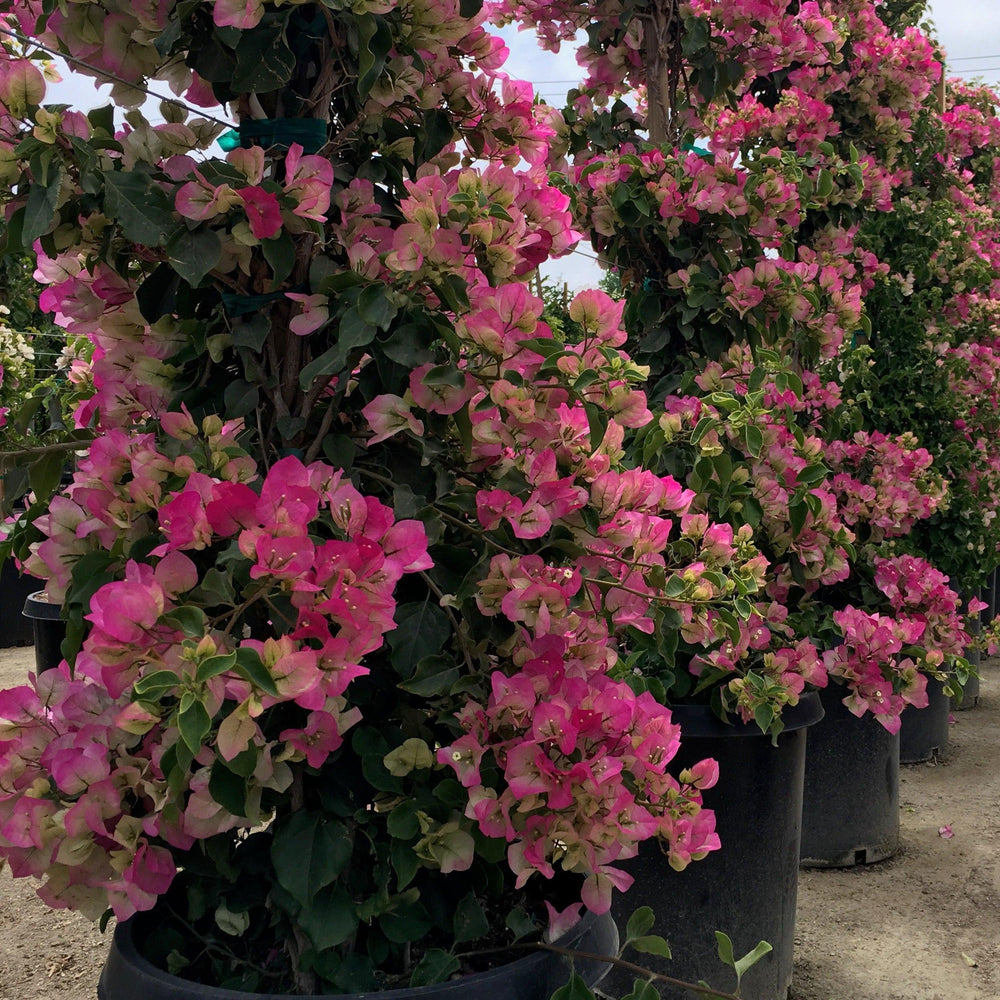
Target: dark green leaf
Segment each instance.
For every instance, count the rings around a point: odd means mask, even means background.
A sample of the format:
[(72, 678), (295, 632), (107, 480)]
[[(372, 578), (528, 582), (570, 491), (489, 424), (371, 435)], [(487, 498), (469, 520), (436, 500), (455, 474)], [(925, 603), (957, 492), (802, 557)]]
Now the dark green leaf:
[(207, 631), (205, 614), (200, 608), (186, 605), (171, 610), (163, 617), (164, 623), (179, 629), (188, 637), (197, 638), (203, 637)]
[(446, 981), (451, 976), (460, 970), (459, 960), (448, 952), (440, 949), (428, 949), (414, 968), (409, 985), (414, 988)]
[(475, 893), (470, 891), (467, 895), (462, 898), (456, 907), (453, 922), (453, 931), (456, 944), (464, 943), (476, 940), (488, 934), (490, 929), (490, 924)]
[(211, 729), (211, 718), (204, 704), (198, 700), (194, 700), (187, 709), (179, 712), (177, 722), (181, 737), (184, 743), (192, 753), (197, 754), (200, 750), (207, 735)]
[(36, 178), (30, 189), (24, 211), (20, 239), (25, 246), (29, 246), (52, 227), (56, 217), (56, 208), (65, 172), (61, 164), (57, 163), (49, 168), (46, 182), (41, 182)]
[(223, 394), (223, 399), (226, 416), (230, 418), (244, 417), (255, 410), (259, 402), (259, 390), (257, 386), (240, 379), (236, 379), (227, 384)]
[(320, 813), (300, 810), (277, 824), (273, 837), (270, 854), (278, 881), (287, 892), (304, 907), (308, 908), (320, 890), (334, 882), (349, 864), (353, 849), (352, 839), (346, 827)]
[(421, 131), (422, 146), (420, 153), (421, 159), (431, 159), (438, 155), (454, 138), (454, 129), (450, 115), (444, 110), (433, 108), (423, 112), (423, 127)]
[(108, 104), (101, 108), (97, 108), (93, 109), (87, 113), (87, 118), (95, 133), (102, 133), (108, 136), (113, 136), (115, 132), (114, 113), (115, 109), (113, 104)]
[(276, 289), (290, 276), (295, 263), (295, 243), (291, 235), (282, 229), (279, 235), (271, 239), (262, 240), (261, 245), (264, 256), (272, 271), (272, 288)]
[(633, 983), (633, 990), (621, 1000), (660, 1000), (660, 994), (651, 982), (639, 979), (635, 979)]
[(171, 691), (179, 685), (179, 678), (174, 672), (167, 670), (158, 670), (139, 678), (133, 685), (135, 693), (139, 695), (158, 698), (162, 696), (165, 691)]
[(808, 505), (803, 501), (789, 503), (789, 519), (792, 530), (793, 537), (798, 536), (805, 524), (809, 511)]
[(377, 331), (376, 327), (364, 321), (355, 307), (350, 307), (339, 319), (337, 325), (337, 343), (301, 370), (299, 381), (302, 390), (308, 390), (317, 376), (333, 376), (341, 373), (347, 364), (351, 352), (363, 347), (367, 347), (374, 339)]
[(238, 318), (233, 322), (232, 331), (232, 339), (234, 347), (244, 347), (259, 353), (263, 348), (271, 329), (271, 324), (267, 315), (259, 312)]
[(595, 1000), (594, 994), (587, 986), (585, 981), (577, 974), (573, 973), (568, 983), (564, 986), (556, 990), (551, 996), (550, 1000)]
[(283, 14), (270, 24), (261, 23), (252, 30), (242, 32), (239, 43), (235, 50), (236, 61), (231, 83), (234, 92), (255, 92), (259, 94), (269, 93), (282, 87), (289, 81), (296, 65), (296, 60), (285, 36), (285, 24), (288, 14)]
[(28, 474), (30, 487), (39, 499), (49, 498), (55, 491), (59, 484), (64, 467), (65, 457), (63, 452), (52, 452), (43, 455), (30, 465)]
[(107, 170), (103, 172), (105, 187), (105, 213), (117, 222), (128, 241), (151, 247), (164, 244), (177, 227), (171, 201), (166, 193), (156, 184), (148, 173), (137, 169), (126, 171)]
[(372, 14), (362, 14), (357, 17), (357, 25), (359, 37), (358, 66), (358, 76), (357, 87), (361, 97), (366, 98), (384, 70), (387, 57), (393, 45), (392, 32), (387, 22), (380, 16)]
[(379, 920), (380, 928), (387, 938), (394, 943), (403, 944), (421, 939), (430, 929), (433, 923), (423, 905), (418, 902), (401, 899), (391, 910), (382, 914)]
[(246, 802), (247, 784), (245, 778), (235, 773), (223, 764), (219, 759), (213, 763), (209, 779), (208, 791), (214, 801), (221, 805), (234, 816), (244, 816), (246, 812)]
[(235, 592), (230, 577), (215, 567), (210, 567), (203, 575), (200, 583), (197, 589), (198, 599), (209, 606), (224, 605), (232, 605), (235, 601)]
[(389, 299), (387, 286), (380, 282), (376, 282), (365, 287), (360, 294), (357, 304), (358, 313), (363, 321), (384, 330), (388, 328), (398, 311), (398, 307)]
[(219, 236), (213, 229), (199, 228), (192, 231), (182, 225), (167, 242), (166, 247), (169, 262), (178, 274), (193, 287), (197, 287), (206, 274), (218, 264), (222, 254), (222, 244)]
[(195, 677), (196, 681), (202, 682), (232, 669), (236, 662), (236, 652), (227, 654), (211, 656), (201, 661), (198, 666)]
[(399, 677), (411, 678), (417, 666), (424, 658), (441, 652), (451, 635), (451, 624), (445, 612), (428, 598), (423, 601), (401, 605), (396, 612), (396, 628), (387, 634), (387, 640), (391, 650), (390, 660)]
[(397, 804), (388, 815), (386, 823), (389, 834), (394, 838), (405, 840), (411, 840), (419, 833), (419, 821), (417, 816), (418, 808), (417, 803), (411, 799), (406, 799)]
[(402, 779), (392, 775), (385, 766), (384, 757), (393, 749), (383, 735), (371, 726), (362, 726), (354, 729), (351, 739), (351, 746), (361, 759), (364, 777), (373, 787), (380, 791), (399, 793), (404, 787)]
[(279, 692), (270, 673), (256, 650), (248, 647), (241, 647), (236, 651), (237, 659), (235, 669), (238, 674), (269, 695), (278, 696)]
[(390, 845), (390, 856), (397, 880), (397, 885), (400, 890), (404, 889), (415, 877), (420, 867), (420, 862), (414, 852), (410, 843), (400, 840), (393, 840)]
[(337, 946), (350, 939), (357, 929), (358, 923), (353, 904), (349, 895), (345, 889), (338, 888), (334, 890), (325, 890), (309, 901), (299, 916), (299, 922), (313, 944), (319, 951)]

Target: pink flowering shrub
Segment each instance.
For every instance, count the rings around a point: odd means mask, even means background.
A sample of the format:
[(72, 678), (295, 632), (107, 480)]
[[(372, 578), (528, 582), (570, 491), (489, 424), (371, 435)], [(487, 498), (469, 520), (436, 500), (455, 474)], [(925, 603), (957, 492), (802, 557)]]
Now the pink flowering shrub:
[[(570, 197), (546, 173), (561, 122), (534, 104), (531, 87), (502, 76), (505, 51), (473, 4), (444, 0), (414, 7), (375, 0), (330, 8), (320, 20), (302, 5), (114, 6), (47, 11), (30, 0), (10, 0), (22, 26), (115, 79), (113, 94), (127, 105), (157, 73), (185, 100), (152, 124), (137, 107), (124, 118), (47, 108), (34, 76), (5, 133), (1, 196), (35, 256), (43, 309), (94, 350), (74, 423), (93, 441), (67, 488), (32, 509), (9, 543), (62, 604), (68, 630), (62, 665), (0, 697), (0, 849), (18, 875), (39, 876), (48, 903), (121, 918), (152, 909), (165, 923), (148, 957), (187, 978), (243, 989), (289, 988), (304, 994), (442, 980), (461, 968), (454, 948), (482, 942), (497, 920), (524, 910), (539, 928), (555, 903), (561, 927), (587, 907), (601, 913), (629, 880), (618, 864), (655, 836), (677, 869), (720, 847), (702, 793), (717, 777), (712, 760), (680, 773), (673, 763), (680, 735), (667, 706), (627, 683), (630, 652), (690, 627), (719, 641), (726, 626), (712, 612), (758, 591), (765, 565), (748, 532), (690, 514), (693, 494), (675, 477), (629, 459), (626, 439), (652, 419), (641, 368), (623, 349), (622, 308), (601, 291), (576, 295), (566, 331), (552, 331), (526, 279), (578, 241)], [(214, 145), (229, 111), (239, 127)], [(45, 145), (46, 172), (29, 147)], [(227, 79), (211, 68), (224, 50)]]
[[(709, 362), (682, 383), (688, 394), (667, 397), (658, 425), (641, 439), (642, 452), (689, 469), (685, 482), (696, 494), (691, 509), (729, 522), (738, 530), (753, 527), (755, 543), (768, 558), (763, 594), (744, 605), (742, 617), (729, 621), (729, 636), (721, 643), (713, 643), (711, 628), (686, 627), (669, 663), (681, 664), (704, 685), (723, 683), (722, 705), (766, 726), (780, 726), (780, 708), (796, 702), (807, 684), (825, 686), (831, 677), (847, 685), (846, 703), (860, 714), (868, 708), (893, 727), (908, 699), (921, 697), (926, 681), (917, 669), (941, 674), (963, 656), (968, 639), (957, 596), (942, 575), (926, 566), (941, 588), (940, 629), (911, 613), (927, 597), (906, 591), (905, 606), (882, 585), (888, 540), (907, 535), (913, 524), (934, 514), (947, 494), (941, 479), (930, 470), (932, 457), (908, 435), (895, 439), (857, 431), (849, 440), (827, 439), (829, 421), (846, 408), (838, 388), (814, 375), (802, 380), (776, 355), (759, 352), (756, 366), (749, 349), (732, 348), (721, 362)], [(640, 665), (653, 678), (663, 672), (648, 652)], [(706, 618), (718, 630), (727, 612), (713, 609)]]

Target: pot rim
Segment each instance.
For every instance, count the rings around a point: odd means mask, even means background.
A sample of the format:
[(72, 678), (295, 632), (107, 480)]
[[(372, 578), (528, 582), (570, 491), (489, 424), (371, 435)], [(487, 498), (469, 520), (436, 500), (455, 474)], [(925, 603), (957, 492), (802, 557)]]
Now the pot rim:
[[(738, 718), (728, 722), (720, 719), (708, 705), (669, 705), (674, 722), (680, 724), (682, 745), (685, 739), (709, 737), (714, 738), (737, 738), (758, 737), (771, 738), (754, 723), (746, 723)], [(781, 715), (784, 727), (781, 735), (814, 725), (825, 716), (818, 691), (810, 691), (801, 695), (797, 704), (786, 706)]]
[(22, 615), (28, 618), (46, 620), (61, 620), (62, 604), (51, 602), (43, 589), (27, 595)]
[[(183, 996), (185, 1000), (327, 1000), (329, 995), (302, 995), (253, 993), (203, 984), (173, 975), (161, 969), (142, 956), (135, 944), (133, 931), (137, 925), (153, 919), (152, 911), (144, 911), (117, 925), (114, 932), (114, 947), (128, 964), (132, 965), (140, 975), (163, 986), (185, 991), (177, 993), (178, 999)], [(539, 974), (545, 964), (558, 956), (551, 952), (538, 950), (515, 960), (484, 971), (425, 987), (404, 987), (381, 991), (368, 991), (341, 995), (343, 1000), (417, 1000), (428, 995), (461, 997), (471, 988), (493, 989), (496, 996), (503, 996), (503, 984), (509, 978), (511, 965), (517, 965), (519, 970)], [(607, 916), (585, 911), (580, 919), (554, 943), (570, 948), (599, 920)]]

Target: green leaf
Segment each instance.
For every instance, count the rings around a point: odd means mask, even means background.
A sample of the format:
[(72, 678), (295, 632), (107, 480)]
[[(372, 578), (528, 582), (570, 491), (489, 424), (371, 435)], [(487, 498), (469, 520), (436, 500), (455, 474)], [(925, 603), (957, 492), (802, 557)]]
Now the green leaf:
[(365, 287), (359, 296), (356, 309), (363, 321), (384, 330), (388, 328), (398, 312), (398, 308), (389, 298), (387, 286), (379, 281)]
[(201, 638), (206, 634), (207, 628), (205, 615), (201, 608), (185, 605), (172, 609), (163, 616), (164, 623), (179, 629), (189, 638)]
[(213, 800), (222, 806), (234, 816), (241, 817), (246, 815), (246, 803), (247, 785), (245, 777), (238, 775), (224, 765), (222, 761), (217, 759), (213, 764), (210, 772), (208, 790)]
[(641, 953), (657, 955), (666, 959), (672, 959), (672, 954), (668, 942), (661, 935), (643, 935), (631, 941), (631, 945), (634, 950)]
[(762, 450), (764, 441), (762, 431), (754, 425), (747, 425), (745, 428), (745, 439), (747, 450), (752, 457), (759, 457)]
[(451, 624), (445, 612), (428, 597), (423, 601), (401, 605), (396, 612), (396, 627), (386, 637), (391, 651), (390, 658), (393, 667), (401, 677), (412, 678), (419, 663), (426, 657), (440, 653), (451, 635)]
[(653, 909), (648, 906), (641, 906), (632, 913), (627, 922), (625, 938), (623, 946), (647, 934), (652, 928), (655, 922), (655, 915)]
[(351, 740), (352, 748), (361, 759), (363, 773), (366, 780), (377, 790), (396, 793), (400, 793), (404, 787), (402, 780), (393, 776), (384, 765), (384, 758), (391, 748), (385, 737), (377, 730), (370, 726), (362, 726), (354, 728)]
[(261, 241), (261, 248), (266, 261), (272, 269), (271, 289), (277, 289), (289, 276), (294, 268), (295, 260), (295, 243), (291, 235), (286, 231), (282, 230), (279, 235), (271, 239), (265, 239)]
[(223, 399), (226, 417), (237, 418), (244, 417), (253, 412), (258, 405), (260, 396), (259, 387), (241, 379), (235, 379), (227, 384), (223, 394)]
[(351, 898), (345, 889), (326, 890), (310, 900), (298, 917), (298, 921), (316, 948), (322, 950), (335, 947), (350, 939), (357, 929), (358, 921)]
[(285, 36), (285, 27), (288, 15), (282, 12), (269, 24), (263, 21), (252, 30), (243, 31), (235, 51), (235, 65), (230, 86), (235, 93), (250, 92), (261, 94), (269, 93), (282, 87), (289, 82), (297, 62)]
[(197, 589), (198, 599), (209, 606), (226, 605), (234, 605), (236, 598), (231, 577), (215, 567), (211, 567), (205, 572)]
[(409, 985), (413, 988), (431, 985), (435, 983), (443, 982), (460, 970), (459, 960), (448, 952), (440, 949), (428, 949), (414, 968)]
[(203, 746), (203, 741), (210, 731), (212, 722), (207, 709), (202, 702), (195, 700), (189, 706), (178, 713), (177, 722), (181, 737), (184, 743), (192, 753), (197, 754)]
[(738, 983), (746, 972), (774, 949), (768, 942), (761, 940), (754, 949), (735, 962), (734, 967), (737, 975)]
[(365, 99), (383, 72), (388, 55), (393, 45), (392, 31), (384, 18), (373, 14), (362, 14), (357, 17), (357, 25), (359, 38), (358, 61), (358, 76), (357, 87), (361, 97)]
[(490, 929), (490, 924), (475, 893), (471, 891), (462, 898), (456, 907), (453, 922), (454, 943), (459, 944), (476, 940), (488, 934)]
[(279, 692), (271, 675), (257, 651), (248, 647), (240, 647), (236, 652), (236, 662), (235, 669), (238, 674), (255, 685), (259, 689), (272, 696), (279, 696)]
[(342, 372), (348, 361), (350, 353), (359, 348), (366, 347), (374, 340), (377, 330), (375, 326), (365, 322), (355, 307), (349, 307), (337, 322), (337, 343), (302, 369), (299, 380), (300, 386), (303, 390), (308, 390), (317, 376), (333, 376)]
[(195, 677), (196, 681), (203, 682), (232, 669), (236, 662), (236, 652), (227, 654), (211, 656), (200, 662), (197, 669)]
[(218, 264), (222, 254), (222, 242), (217, 232), (207, 228), (199, 228), (192, 231), (181, 226), (166, 243), (167, 259), (176, 272), (193, 287), (197, 287), (208, 272)]
[(635, 979), (633, 984), (633, 988), (631, 992), (621, 999), (623, 1000), (660, 1000), (660, 994), (650, 981)]
[(257, 313), (235, 319), (232, 328), (232, 342), (235, 347), (243, 347), (259, 353), (263, 348), (271, 329), (271, 322), (266, 314)]
[(411, 882), (416, 875), (420, 867), (420, 863), (412, 848), (412, 844), (402, 840), (394, 839), (390, 845), (390, 856), (396, 875), (398, 888), (402, 890)]
[(142, 170), (136, 168), (129, 171), (104, 170), (103, 174), (105, 189), (105, 214), (116, 221), (128, 241), (150, 247), (163, 245), (174, 232), (176, 224), (172, 203), (164, 190), (155, 184), (151, 176)]
[(180, 682), (177, 674), (168, 670), (157, 670), (140, 678), (133, 684), (133, 689), (137, 695), (157, 698), (162, 697), (163, 692), (177, 688)]
[(449, 114), (442, 110), (433, 108), (423, 112), (423, 127), (420, 133), (422, 144), (420, 155), (421, 159), (432, 159), (440, 153), (452, 140), (454, 136), (454, 128)]
[(735, 968), (735, 959), (733, 945), (731, 940), (727, 934), (721, 931), (715, 931), (715, 936), (717, 941), (718, 955), (721, 961), (730, 968)]
[(587, 986), (585, 981), (577, 974), (573, 973), (568, 983), (564, 986), (556, 990), (551, 996), (550, 1000), (595, 1000), (594, 994)]
[(45, 499), (50, 497), (58, 487), (64, 467), (65, 454), (61, 452), (51, 452), (40, 457), (29, 466), (28, 477), (30, 487), (39, 499)]
[(24, 211), (20, 238), (23, 245), (28, 247), (51, 228), (56, 216), (56, 209), (65, 172), (62, 164), (58, 163), (48, 169), (47, 182), (34, 181), (30, 189)]
[(525, 910), (519, 907), (515, 907), (507, 915), (505, 922), (506, 927), (514, 934), (514, 940), (518, 940), (536, 932), (537, 926), (535, 922)]
[(399, 683), (399, 687), (408, 692), (426, 698), (442, 695), (448, 693), (461, 676), (459, 671), (453, 660), (446, 656), (432, 655), (424, 658), (418, 663), (416, 671), (410, 679)]
[(345, 825), (330, 819), (324, 814), (300, 810), (276, 825), (270, 855), (279, 884), (303, 907), (308, 908), (321, 889), (333, 883), (348, 866), (353, 852), (353, 841)]
[(794, 502), (789, 505), (789, 520), (792, 530), (793, 537), (798, 536), (802, 530), (806, 522), (809, 511), (808, 505), (803, 501)]
[[(379, 926), (386, 938), (394, 943), (401, 944), (417, 941), (425, 936), (434, 924), (425, 907), (417, 901), (404, 897), (397, 897), (393, 908), (379, 916)], [(415, 894), (416, 890), (410, 890)]]

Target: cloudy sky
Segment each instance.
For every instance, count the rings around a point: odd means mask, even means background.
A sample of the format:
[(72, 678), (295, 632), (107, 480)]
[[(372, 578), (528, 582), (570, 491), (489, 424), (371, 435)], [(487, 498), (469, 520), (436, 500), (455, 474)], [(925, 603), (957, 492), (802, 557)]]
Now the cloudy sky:
[[(978, 77), (991, 84), (1000, 83), (1000, 3), (996, 0), (932, 0), (929, 13), (937, 35), (947, 54), (949, 75), (959, 75), (970, 79)], [(514, 76), (531, 81), (539, 95), (553, 104), (560, 105), (567, 90), (579, 77), (572, 49), (566, 45), (558, 55), (539, 50), (532, 35), (508, 29), (504, 33), (512, 52), (506, 69)], [(585, 245), (564, 260), (553, 262), (547, 269), (549, 276), (558, 283), (567, 283), (572, 290), (595, 285), (601, 274), (589, 246)], [(71, 81), (69, 73), (67, 79), (49, 99), (65, 101), (85, 111), (106, 103), (106, 89), (98, 93), (90, 81)]]

